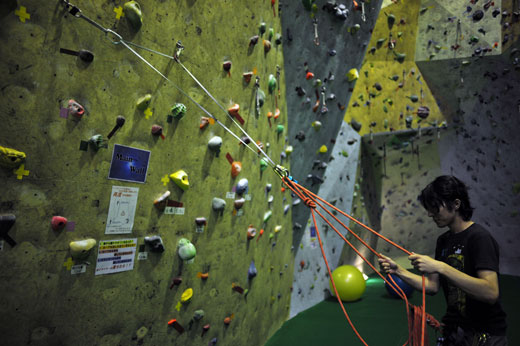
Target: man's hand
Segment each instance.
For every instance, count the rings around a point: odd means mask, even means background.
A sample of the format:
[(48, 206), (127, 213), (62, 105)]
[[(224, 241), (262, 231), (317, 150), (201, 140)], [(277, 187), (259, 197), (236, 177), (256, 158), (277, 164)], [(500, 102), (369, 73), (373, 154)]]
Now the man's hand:
[(435, 273), (439, 273), (440, 267), (443, 263), (433, 259), (429, 256), (416, 254), (413, 254), (408, 257), (415, 269), (419, 270), (420, 272), (430, 274)]
[(398, 266), (392, 259), (386, 256), (382, 255), (381, 256), (378, 260), (381, 270), (387, 274), (394, 274), (397, 272)]

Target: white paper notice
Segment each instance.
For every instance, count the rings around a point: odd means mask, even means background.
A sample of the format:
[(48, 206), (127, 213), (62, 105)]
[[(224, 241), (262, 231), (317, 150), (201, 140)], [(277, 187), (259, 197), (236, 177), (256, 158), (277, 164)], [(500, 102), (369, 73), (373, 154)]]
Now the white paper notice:
[(126, 234), (132, 232), (139, 188), (116, 186), (112, 186), (112, 190), (109, 209), (106, 226), (105, 234)]
[(107, 274), (125, 271), (133, 270), (135, 257), (137, 246), (137, 238), (132, 239), (125, 239), (102, 241), (99, 242), (98, 258), (97, 259), (95, 275)]

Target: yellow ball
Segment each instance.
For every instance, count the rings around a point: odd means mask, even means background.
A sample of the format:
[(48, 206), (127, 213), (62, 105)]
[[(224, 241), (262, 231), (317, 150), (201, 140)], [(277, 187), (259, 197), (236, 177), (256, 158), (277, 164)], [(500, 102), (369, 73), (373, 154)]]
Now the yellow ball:
[[(357, 300), (362, 296), (366, 288), (365, 280), (362, 273), (355, 267), (351, 265), (344, 265), (335, 269), (332, 274), (332, 277), (334, 281), (339, 295), (341, 300), (344, 301), (349, 302)], [(336, 296), (330, 279), (329, 282), (330, 290), (333, 296)]]

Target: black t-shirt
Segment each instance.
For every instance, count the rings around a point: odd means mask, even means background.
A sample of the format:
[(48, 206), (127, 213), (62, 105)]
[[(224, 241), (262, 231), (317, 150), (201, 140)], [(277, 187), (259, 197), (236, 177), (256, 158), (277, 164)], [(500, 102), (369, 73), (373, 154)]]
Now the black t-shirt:
[[(497, 242), (486, 229), (475, 223), (463, 231), (458, 233), (447, 231), (437, 239), (435, 258), (471, 276), (477, 277), (477, 270), (491, 270), (499, 273), (499, 248)], [(506, 335), (506, 316), (498, 299), (493, 305), (473, 299), (459, 288), (455, 286), (448, 280), (440, 274), (440, 282), (444, 292), (448, 306), (446, 315), (441, 320), (448, 326), (459, 326), (464, 329), (474, 329), (478, 331), (487, 332), (493, 335)]]

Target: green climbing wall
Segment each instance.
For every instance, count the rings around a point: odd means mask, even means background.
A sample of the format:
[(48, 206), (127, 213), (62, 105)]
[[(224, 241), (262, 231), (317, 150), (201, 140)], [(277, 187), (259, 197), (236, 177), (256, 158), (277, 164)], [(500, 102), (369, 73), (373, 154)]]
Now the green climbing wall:
[[(0, 99), (0, 145), (25, 152), (27, 158), (14, 174), (13, 168), (0, 167), (0, 214), (16, 214), (16, 222), (8, 234), (18, 243), (13, 248), (4, 241), (0, 256), (2, 321), (0, 331), (5, 344), (58, 345), (205, 345), (217, 341), (222, 345), (261, 345), (287, 318), (293, 269), (290, 212), (284, 215), (284, 206), (291, 195), (280, 190), (280, 182), (271, 169), (260, 171), (260, 159), (215, 123), (199, 130), (203, 111), (173, 86), (177, 85), (239, 136), (243, 135), (228, 117), (175, 62), (156, 53), (134, 48), (171, 81), (164, 79), (122, 44), (115, 45), (116, 35), (107, 35), (86, 21), (69, 14), (61, 1), (21, 0), (2, 7), (2, 25), (0, 32), (2, 81)], [(285, 145), (285, 132), (277, 133), (277, 126), (287, 124), (283, 67), (278, 78), (279, 99), (268, 91), (268, 75), (277, 76), (277, 65), (284, 67), (281, 47), (272, 38), (272, 50), (265, 52), (262, 39), (268, 39), (269, 29), (279, 34), (281, 26), (277, 8), (275, 17), (270, 2), (203, 1), (187, 0), (173, 2), (140, 0), (144, 23), (137, 33), (117, 11), (125, 1), (79, 1), (75, 3), (88, 17), (137, 44), (172, 55), (179, 39), (185, 48), (179, 58), (226, 110), (238, 102), (246, 131), (255, 139), (262, 142), (268, 155), (278, 158)], [(89, 238), (104, 240), (137, 238), (137, 251), (149, 253), (146, 260), (136, 260), (133, 270), (107, 275), (95, 275), (98, 246), (84, 259), (73, 264), (84, 264), (85, 272), (72, 275), (69, 242)], [(151, 151), (145, 184), (107, 179), (115, 143)], [(112, 186), (139, 187), (134, 226), (130, 234), (105, 235)], [(119, 114), (126, 118), (125, 124), (107, 143), (107, 149), (80, 151), (80, 143), (99, 133), (106, 139)], [(171, 191), (170, 201), (183, 203), (184, 214), (170, 215), (155, 207), (153, 201), (167, 190)], [(250, 180), (245, 206), (236, 213), (231, 193), (240, 178)], [(193, 263), (184, 263), (177, 254), (177, 241), (183, 237), (189, 239), (198, 251)], [(188, 175), (190, 187), (185, 192), (166, 177), (182, 168)], [(60, 54), (60, 48), (92, 51), (95, 60), (87, 64), (75, 56)], [(144, 236), (161, 235), (166, 251), (155, 254), (144, 242)], [(181, 120), (166, 121), (171, 107), (178, 102), (187, 105), (187, 113)], [(72, 98), (86, 108), (81, 120), (62, 110)], [(55, 214), (69, 219), (66, 230), (52, 231), (50, 221)], [(266, 96), (258, 114), (255, 109), (255, 76)], [(243, 163), (242, 172), (233, 180), (226, 154)], [(223, 143), (219, 157), (207, 147), (212, 136), (222, 136)], [(153, 97), (146, 113), (136, 109), (137, 99), (149, 93)], [(222, 215), (211, 210), (214, 196), (228, 201)], [(250, 37), (258, 34), (262, 20), (268, 29), (256, 46), (249, 46)], [(207, 223), (203, 233), (196, 233), (195, 217), (206, 217)], [(190, 287), (194, 292), (191, 301), (179, 305), (182, 293)], [(259, 274), (248, 282), (248, 268), (253, 259)], [(164, 140), (151, 134), (153, 124), (163, 126)], [(167, 324), (173, 318), (186, 329), (182, 334)], [(280, 117), (269, 124), (266, 114), (280, 108)], [(257, 228), (257, 238), (247, 241), (248, 225)], [(268, 204), (264, 187), (271, 182), (273, 202)], [(206, 312), (202, 320), (193, 320), (195, 309)], [(250, 84), (243, 81), (244, 72), (254, 72)], [(170, 287), (173, 277), (182, 277), (182, 284)], [(272, 209), (273, 216), (264, 224), (264, 213)], [(225, 60), (232, 63), (229, 73), (223, 70)], [(199, 272), (210, 274), (206, 280), (196, 277)], [(224, 325), (225, 317), (232, 317), (230, 325)], [(204, 324), (211, 328), (202, 336)], [(232, 289), (233, 283), (246, 291)], [(260, 228), (266, 232), (259, 239)]]

